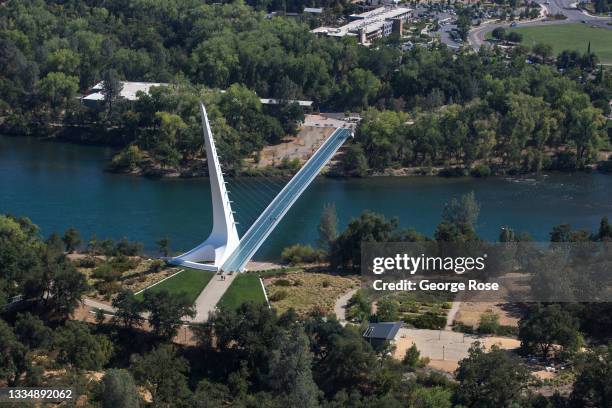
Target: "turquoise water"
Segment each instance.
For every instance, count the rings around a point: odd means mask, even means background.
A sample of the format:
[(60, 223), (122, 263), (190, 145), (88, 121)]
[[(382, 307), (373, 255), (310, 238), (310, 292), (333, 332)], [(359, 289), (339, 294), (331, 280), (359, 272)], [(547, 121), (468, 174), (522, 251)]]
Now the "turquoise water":
[[(102, 169), (114, 152), (108, 148), (74, 145), (0, 136), (0, 212), (27, 216), (40, 226), (43, 235), (76, 227), (84, 237), (112, 238), (117, 239), (124, 237), (144, 243), (147, 250), (154, 254), (155, 240), (165, 236), (170, 237), (173, 251), (187, 250), (199, 243), (207, 236), (211, 228), (209, 187), (206, 179), (155, 180), (105, 173)], [(477, 229), (480, 235), (489, 239), (496, 239), (501, 226), (507, 225), (518, 231), (527, 231), (537, 239), (546, 240), (552, 227), (561, 223), (568, 223), (575, 227), (596, 229), (603, 214), (612, 217), (612, 177), (596, 173), (578, 174), (552, 174), (536, 179), (513, 180), (500, 178), (478, 179), (469, 178), (451, 179), (424, 177), (393, 177), (345, 180), (318, 178), (292, 208), (256, 255), (257, 259), (272, 259), (278, 257), (282, 248), (293, 243), (314, 243), (317, 236), (317, 224), (325, 203), (335, 203), (341, 228), (365, 209), (400, 218), (400, 224), (431, 235), (439, 221), (444, 202), (473, 190), (482, 207)], [(242, 231), (267, 199), (272, 199), (272, 192), (262, 187), (267, 183), (242, 178), (237, 184), (230, 180), (230, 188), (235, 190), (236, 208)]]

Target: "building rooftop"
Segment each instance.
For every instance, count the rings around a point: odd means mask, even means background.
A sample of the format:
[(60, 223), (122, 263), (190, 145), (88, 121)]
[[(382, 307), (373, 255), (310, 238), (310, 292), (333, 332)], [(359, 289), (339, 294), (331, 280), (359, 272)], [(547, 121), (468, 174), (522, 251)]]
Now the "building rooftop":
[(386, 20), (391, 20), (409, 13), (412, 9), (404, 7), (382, 7), (360, 14), (354, 14), (349, 16), (352, 21), (340, 27), (319, 27), (310, 31), (314, 33), (323, 33), (335, 37), (341, 37), (349, 35), (357, 35), (360, 29), (364, 29), (366, 33), (369, 33), (377, 30), (381, 28)]
[(306, 13), (310, 13), (319, 14), (323, 12), (323, 8), (315, 8), (305, 7), (303, 11)]
[[(313, 101), (303, 100), (288, 100), (287, 102), (291, 104), (292, 103), (297, 103), (299, 106), (304, 107), (311, 107), (313, 103)], [(261, 103), (265, 105), (276, 105), (280, 103), (281, 102), (277, 99), (271, 98), (260, 98)]]
[(367, 328), (363, 334), (363, 337), (367, 339), (390, 340), (394, 339), (402, 325), (402, 322), (383, 322), (379, 323), (370, 323)]
[[(141, 91), (145, 93), (148, 93), (151, 87), (158, 86), (166, 86), (169, 84), (163, 83), (142, 82), (138, 82), (120, 81), (123, 85), (120, 96), (128, 100), (137, 100), (137, 92)], [(102, 92), (103, 86), (103, 82), (101, 81), (96, 84), (91, 88), (94, 92), (88, 95), (83, 98), (85, 100), (104, 100), (104, 96)]]

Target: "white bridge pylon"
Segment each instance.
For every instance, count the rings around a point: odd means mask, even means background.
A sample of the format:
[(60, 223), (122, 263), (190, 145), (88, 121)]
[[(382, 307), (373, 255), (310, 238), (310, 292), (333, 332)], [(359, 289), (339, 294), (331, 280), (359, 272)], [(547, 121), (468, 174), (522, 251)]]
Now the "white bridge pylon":
[(212, 201), (213, 227), (212, 231), (206, 240), (195, 248), (181, 255), (169, 259), (170, 263), (203, 270), (218, 271), (228, 257), (232, 254), (239, 244), (239, 239), (228, 193), (225, 184), (206, 110), (204, 104), (200, 103), (205, 144), (210, 183)]

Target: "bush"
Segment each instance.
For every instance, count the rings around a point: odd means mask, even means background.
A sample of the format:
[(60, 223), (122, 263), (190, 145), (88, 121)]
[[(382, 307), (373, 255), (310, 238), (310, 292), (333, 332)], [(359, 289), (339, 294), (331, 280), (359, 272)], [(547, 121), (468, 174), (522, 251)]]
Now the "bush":
[(499, 323), (499, 316), (491, 310), (486, 310), (480, 317), (479, 323), (478, 332), (482, 334), (496, 334), (500, 326)]
[(489, 166), (482, 164), (476, 166), (471, 170), (470, 174), (474, 177), (480, 177), (484, 178), (485, 177), (489, 177), (492, 173), (491, 169)]
[(287, 263), (291, 265), (295, 265), (305, 263), (319, 262), (324, 257), (320, 250), (315, 249), (309, 245), (303, 245), (298, 244), (285, 248), (282, 252), (282, 256), (283, 262)]
[(110, 282), (115, 281), (119, 279), (122, 273), (120, 270), (116, 270), (111, 264), (107, 262), (99, 266), (94, 269), (91, 276), (92, 278), (102, 280), (106, 282)]
[(519, 335), (518, 334), (518, 327), (505, 325), (500, 325), (497, 330), (495, 334), (502, 336), (506, 336), (510, 337)]
[(82, 258), (77, 262), (77, 266), (83, 268), (94, 268), (99, 262), (95, 257), (87, 256), (89, 257)]
[(271, 302), (275, 302), (280, 301), (288, 297), (288, 292), (284, 290), (279, 290), (275, 292), (269, 297), (269, 299)]
[(446, 324), (446, 316), (441, 316), (431, 312), (426, 312), (425, 314), (414, 317), (408, 319), (407, 323), (411, 324), (415, 327), (421, 329), (427, 329), (438, 330), (444, 328)]
[(274, 282), (275, 287), (276, 286), (287, 287), (292, 285), (291, 281), (286, 279), (279, 279)]
[(466, 176), (466, 170), (460, 167), (447, 167), (442, 169), (441, 169), (438, 174), (439, 176), (446, 177), (461, 177)]
[(452, 329), (453, 331), (458, 332), (469, 334), (473, 334), (474, 330), (473, 326), (465, 324), (464, 323), (455, 321), (453, 324)]
[(327, 280), (326, 280), (322, 282), (322, 286), (323, 288), (327, 288), (327, 287), (331, 286), (331, 283)]

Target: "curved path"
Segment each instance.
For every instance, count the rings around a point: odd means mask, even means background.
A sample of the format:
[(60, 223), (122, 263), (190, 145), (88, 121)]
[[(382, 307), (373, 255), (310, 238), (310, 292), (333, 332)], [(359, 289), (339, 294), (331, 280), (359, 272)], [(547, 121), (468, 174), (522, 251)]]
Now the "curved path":
[(353, 295), (360, 289), (356, 288), (352, 289), (340, 297), (336, 302), (334, 308), (334, 312), (338, 320), (343, 326), (347, 323), (346, 320), (346, 309), (348, 302)]

